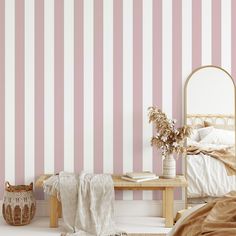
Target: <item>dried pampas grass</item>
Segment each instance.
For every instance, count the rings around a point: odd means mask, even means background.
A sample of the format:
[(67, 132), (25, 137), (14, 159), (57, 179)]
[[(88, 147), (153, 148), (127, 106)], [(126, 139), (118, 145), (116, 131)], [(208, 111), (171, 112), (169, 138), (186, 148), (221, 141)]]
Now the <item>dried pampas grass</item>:
[(165, 113), (164, 113), (159, 109), (155, 107), (151, 107), (147, 110), (149, 111), (148, 116), (149, 114), (149, 123), (153, 123), (155, 128), (155, 134), (152, 138), (151, 141), (151, 145), (154, 146), (161, 150), (163, 158), (170, 154), (176, 153), (178, 155), (186, 152), (186, 147), (184, 146), (184, 142), (187, 137), (191, 134), (191, 127), (186, 125), (182, 127), (178, 128), (175, 127), (176, 121), (177, 120), (168, 119), (168, 118)]

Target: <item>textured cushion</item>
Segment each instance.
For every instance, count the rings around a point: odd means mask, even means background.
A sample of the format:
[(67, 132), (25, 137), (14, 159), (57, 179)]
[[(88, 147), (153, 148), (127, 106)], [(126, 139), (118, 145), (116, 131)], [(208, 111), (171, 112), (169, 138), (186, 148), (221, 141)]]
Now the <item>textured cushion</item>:
[(198, 131), (200, 138), (201, 141), (203, 139), (214, 130), (214, 127), (210, 126), (211, 127), (207, 127), (199, 129)]
[(236, 132), (227, 130), (219, 129), (215, 129), (211, 132), (200, 141), (201, 144), (210, 144), (227, 145), (234, 145), (235, 141), (235, 133)]

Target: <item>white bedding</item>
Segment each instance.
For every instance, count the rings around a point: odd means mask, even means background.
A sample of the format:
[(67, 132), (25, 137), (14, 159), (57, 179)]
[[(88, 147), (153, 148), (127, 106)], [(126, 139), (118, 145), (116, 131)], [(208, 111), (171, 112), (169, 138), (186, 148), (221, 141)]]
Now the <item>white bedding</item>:
[[(198, 155), (187, 155), (187, 169), (188, 189), (187, 194), (188, 198), (211, 197), (219, 197), (233, 190), (236, 190), (236, 176), (228, 176), (225, 167), (223, 163), (207, 155), (200, 154)], [(204, 148), (209, 148), (217, 150), (222, 149), (228, 147), (227, 142), (222, 142), (217, 144), (204, 142), (200, 140), (198, 141), (192, 140), (188, 140), (188, 145), (198, 146)], [(212, 132), (208, 133), (202, 140), (206, 139), (208, 140), (215, 134), (219, 136), (220, 132), (215, 132), (216, 129), (213, 129)], [(215, 139), (218, 137), (216, 136), (213, 138)]]
[(228, 176), (225, 167), (223, 163), (209, 156), (202, 154), (197, 155), (187, 155), (187, 163), (188, 165), (187, 169), (188, 189), (187, 193), (189, 198), (204, 197), (208, 196), (215, 197), (219, 197), (233, 190), (236, 190), (236, 175)]

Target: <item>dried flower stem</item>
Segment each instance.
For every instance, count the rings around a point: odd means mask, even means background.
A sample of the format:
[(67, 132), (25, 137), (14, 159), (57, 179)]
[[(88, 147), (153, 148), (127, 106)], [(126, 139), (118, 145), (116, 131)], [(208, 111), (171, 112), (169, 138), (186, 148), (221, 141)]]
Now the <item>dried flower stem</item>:
[(186, 152), (186, 148), (184, 146), (184, 141), (191, 133), (191, 127), (190, 127), (186, 125), (182, 127), (178, 128), (175, 127), (176, 120), (168, 119), (165, 113), (164, 113), (159, 109), (155, 107), (151, 107), (147, 110), (149, 111), (149, 123), (153, 123), (156, 131), (154, 136), (152, 137), (151, 141), (151, 145), (157, 147), (157, 149), (161, 149), (162, 155), (165, 157), (170, 154), (175, 153), (178, 155)]

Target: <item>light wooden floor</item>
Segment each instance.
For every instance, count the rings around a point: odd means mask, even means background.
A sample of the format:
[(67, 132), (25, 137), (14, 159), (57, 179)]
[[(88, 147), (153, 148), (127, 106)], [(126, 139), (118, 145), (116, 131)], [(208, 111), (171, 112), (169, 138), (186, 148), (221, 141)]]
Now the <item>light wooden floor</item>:
[[(155, 217), (116, 217), (116, 223), (119, 228), (127, 232), (131, 236), (145, 236), (149, 235), (154, 236), (164, 236), (171, 230), (168, 228), (163, 228), (164, 223), (164, 219)], [(25, 226), (10, 226), (6, 224), (3, 218), (0, 218), (0, 235), (19, 236), (51, 236), (55, 235), (59, 236), (61, 232), (65, 232), (62, 226), (58, 228), (48, 228), (49, 217), (36, 217), (29, 225)], [(62, 225), (62, 223), (59, 224)]]

